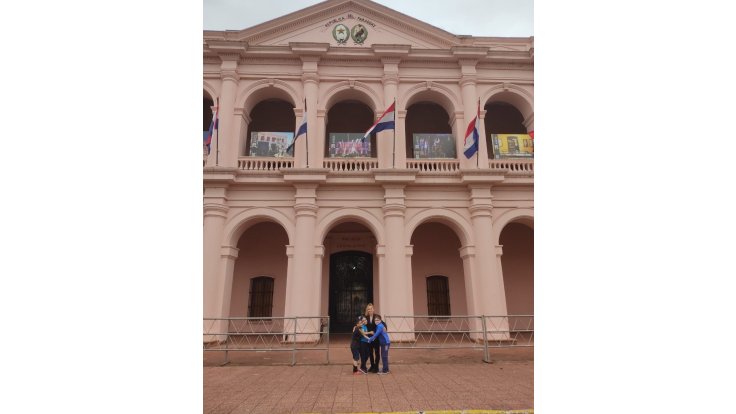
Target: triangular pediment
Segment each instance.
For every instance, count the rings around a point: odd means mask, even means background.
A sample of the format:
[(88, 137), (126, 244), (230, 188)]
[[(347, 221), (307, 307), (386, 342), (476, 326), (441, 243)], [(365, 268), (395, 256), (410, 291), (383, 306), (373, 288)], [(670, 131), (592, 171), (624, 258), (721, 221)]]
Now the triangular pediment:
[(250, 46), (285, 46), (291, 43), (305, 42), (312, 43), (329, 43), (331, 47), (364, 47), (369, 48), (374, 44), (394, 44), (409, 45), (414, 49), (444, 49), (461, 44), (460, 39), (456, 36), (443, 30), (379, 4), (366, 0), (329, 0), (241, 31), (236, 35), (237, 39), (247, 42)]

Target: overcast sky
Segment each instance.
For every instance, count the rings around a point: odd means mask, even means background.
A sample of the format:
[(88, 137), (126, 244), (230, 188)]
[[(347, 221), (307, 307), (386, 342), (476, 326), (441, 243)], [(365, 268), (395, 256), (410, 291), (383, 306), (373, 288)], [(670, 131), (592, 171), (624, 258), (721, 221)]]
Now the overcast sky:
[[(533, 0), (373, 0), (376, 2), (440, 28), (457, 35), (516, 37), (524, 37), (533, 36)], [(241, 30), (321, 2), (313, 0), (204, 0), (204, 30)]]

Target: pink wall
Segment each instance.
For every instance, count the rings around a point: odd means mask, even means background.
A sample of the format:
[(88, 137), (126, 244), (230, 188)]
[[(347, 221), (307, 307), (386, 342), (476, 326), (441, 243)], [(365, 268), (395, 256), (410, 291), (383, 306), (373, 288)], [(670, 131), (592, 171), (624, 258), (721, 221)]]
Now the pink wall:
[(503, 276), (508, 314), (513, 315), (534, 315), (534, 285), (533, 268), (534, 246), (534, 231), (529, 227), (519, 223), (510, 223), (502, 230), (499, 244), (503, 245), (502, 266)]
[(262, 222), (251, 227), (241, 237), (238, 243), (239, 254), (235, 264), (230, 310), (230, 317), (247, 317), (250, 283), (250, 279), (259, 276), (268, 276), (274, 278), (274, 291), (272, 316), (284, 316), (287, 266), (286, 246), (288, 242), (287, 234), (280, 225), (270, 222)]
[(428, 315), (426, 278), (435, 275), (448, 276), (450, 299), (450, 309), (452, 315), (467, 315), (463, 266), (458, 250), (461, 244), (458, 238), (450, 228), (440, 223), (426, 223), (417, 227), (412, 236), (411, 241), (413, 245), (412, 266), (412, 283), (415, 315)]

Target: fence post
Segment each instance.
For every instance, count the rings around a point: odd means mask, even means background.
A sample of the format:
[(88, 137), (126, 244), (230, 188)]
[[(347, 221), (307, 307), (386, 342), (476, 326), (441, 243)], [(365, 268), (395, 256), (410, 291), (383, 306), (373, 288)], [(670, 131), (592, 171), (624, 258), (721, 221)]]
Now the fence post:
[(294, 317), (294, 328), (293, 345), (292, 364), (290, 365), (294, 366), (296, 362), (296, 349), (297, 345), (296, 338), (297, 329), (298, 319), (297, 317)]
[(330, 331), (330, 319), (328, 315), (327, 320), (326, 328), (328, 330), (325, 332), (326, 336), (327, 358), (327, 363), (329, 366), (330, 361), (329, 356), (329, 351)]
[(487, 331), (486, 326), (485, 315), (481, 315), (482, 328), (483, 332), (483, 338), (482, 338), (484, 345), (484, 357), (483, 361), (487, 363), (490, 363), (490, 361), (488, 349), (488, 344)]
[(224, 361), (223, 365), (229, 364), (228, 349), (228, 342), (229, 336), (227, 335), (229, 332), (229, 319), (227, 323), (227, 328), (225, 331), (225, 363)]

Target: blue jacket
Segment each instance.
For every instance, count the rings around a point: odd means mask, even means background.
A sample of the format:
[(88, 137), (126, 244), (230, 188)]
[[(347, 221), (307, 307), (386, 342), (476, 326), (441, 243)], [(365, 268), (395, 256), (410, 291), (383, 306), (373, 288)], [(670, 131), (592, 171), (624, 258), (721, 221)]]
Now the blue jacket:
[[(360, 337), (360, 341), (366, 343), (368, 343), (368, 339), (362, 335)], [(368, 332), (367, 327), (368, 326), (365, 325), (361, 326), (361, 330), (365, 333), (367, 333)]]
[(379, 323), (381, 324), (377, 324), (377, 327), (375, 332), (374, 335), (369, 338), (369, 342), (375, 340), (378, 336), (379, 340), (379, 343), (384, 344), (390, 344), (389, 334), (385, 331), (383, 323)]

